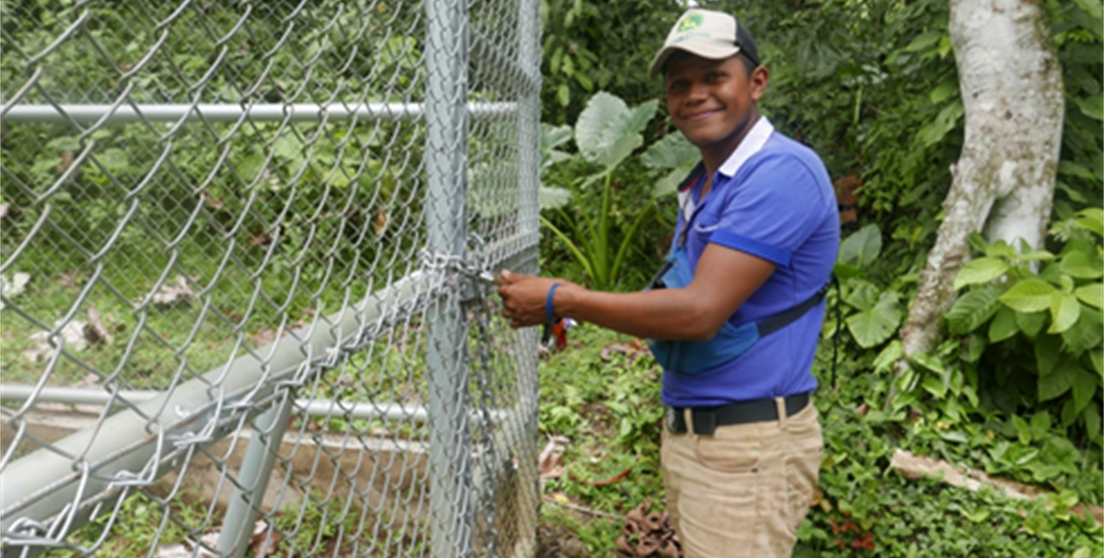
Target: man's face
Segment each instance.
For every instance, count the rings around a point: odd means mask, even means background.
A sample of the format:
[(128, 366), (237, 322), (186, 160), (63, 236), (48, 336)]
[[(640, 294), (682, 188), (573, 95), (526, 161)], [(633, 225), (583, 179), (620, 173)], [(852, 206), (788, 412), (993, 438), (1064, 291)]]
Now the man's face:
[(742, 58), (735, 56), (720, 60), (711, 60), (680, 52), (672, 56), (665, 67), (665, 85), (668, 110), (676, 127), (696, 146), (725, 156), (735, 149), (754, 123), (757, 116), (756, 104), (763, 94), (767, 83), (768, 73), (765, 67), (756, 68), (749, 77)]

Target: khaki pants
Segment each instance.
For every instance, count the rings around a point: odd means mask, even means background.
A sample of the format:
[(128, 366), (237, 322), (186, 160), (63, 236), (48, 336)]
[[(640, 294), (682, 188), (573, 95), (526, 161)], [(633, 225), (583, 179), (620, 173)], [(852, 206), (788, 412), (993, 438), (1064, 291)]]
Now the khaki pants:
[[(811, 403), (797, 414), (774, 421), (718, 427), (712, 437), (691, 433), (671, 434), (664, 427), (661, 454), (668, 513), (681, 542), (684, 558), (781, 558), (791, 556), (797, 530), (807, 513), (817, 481), (822, 452), (821, 432), (816, 409)], [(785, 416), (784, 407), (778, 399), (781, 416)], [(693, 418), (686, 412), (687, 426)]]

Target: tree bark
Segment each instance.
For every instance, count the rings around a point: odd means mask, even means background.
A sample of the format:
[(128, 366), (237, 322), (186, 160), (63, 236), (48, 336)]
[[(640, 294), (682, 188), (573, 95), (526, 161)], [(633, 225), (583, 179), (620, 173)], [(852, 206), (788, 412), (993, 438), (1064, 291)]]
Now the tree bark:
[(919, 280), (918, 292), (901, 335), (905, 355), (931, 351), (939, 338), (943, 315), (954, 302), (953, 280), (968, 256), (967, 238), (971, 232), (983, 230), (990, 242), (1002, 239), (1017, 247), (1022, 239), (1032, 248), (1042, 247), (1050, 214), (1061, 142), (1064, 96), (1060, 67), (1044, 22), (1040, 0), (952, 0), (949, 28), (958, 69), (965, 120), (964, 148), (952, 170), (952, 184), (944, 204), (945, 215)]

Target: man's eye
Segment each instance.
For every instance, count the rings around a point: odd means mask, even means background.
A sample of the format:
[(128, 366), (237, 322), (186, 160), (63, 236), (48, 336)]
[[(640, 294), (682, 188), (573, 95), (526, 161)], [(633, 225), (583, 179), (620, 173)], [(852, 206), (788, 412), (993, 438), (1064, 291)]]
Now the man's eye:
[(716, 82), (722, 80), (725, 75), (721, 72), (711, 72), (706, 77), (707, 81), (712, 82)]

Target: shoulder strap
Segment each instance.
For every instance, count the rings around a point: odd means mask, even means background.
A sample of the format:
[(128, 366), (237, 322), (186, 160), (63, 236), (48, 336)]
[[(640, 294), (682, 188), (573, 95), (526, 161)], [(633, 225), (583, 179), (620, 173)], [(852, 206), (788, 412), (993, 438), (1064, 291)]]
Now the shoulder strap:
[(768, 317), (757, 323), (758, 332), (761, 338), (780, 329), (790, 324), (798, 319), (824, 299), (831, 283), (830, 280), (812, 296), (801, 303), (788, 309)]

